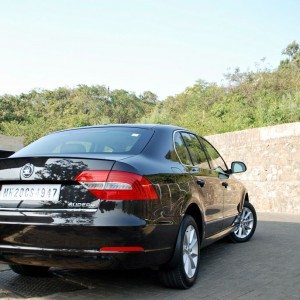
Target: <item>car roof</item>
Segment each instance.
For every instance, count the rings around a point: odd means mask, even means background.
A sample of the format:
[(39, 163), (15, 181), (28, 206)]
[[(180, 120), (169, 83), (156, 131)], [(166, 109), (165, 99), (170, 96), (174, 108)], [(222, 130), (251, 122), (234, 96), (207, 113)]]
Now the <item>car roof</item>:
[(72, 130), (95, 128), (115, 127), (135, 128), (153, 129), (158, 130), (165, 130), (170, 131), (181, 130), (185, 130), (189, 131), (186, 129), (175, 125), (155, 124), (105, 124), (101, 125), (94, 125), (88, 126), (78, 127), (67, 129), (56, 131), (57, 132), (62, 132)]

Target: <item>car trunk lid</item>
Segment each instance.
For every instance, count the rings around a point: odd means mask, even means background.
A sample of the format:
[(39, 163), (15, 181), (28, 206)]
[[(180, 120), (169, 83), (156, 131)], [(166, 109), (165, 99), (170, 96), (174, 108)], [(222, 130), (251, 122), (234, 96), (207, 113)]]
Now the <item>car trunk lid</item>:
[(45, 156), (28, 158), (22, 157), (9, 158), (0, 160), (0, 209), (34, 210), (65, 209), (94, 209), (98, 207), (99, 201), (92, 195), (81, 185), (75, 181), (75, 177), (83, 171), (90, 170), (111, 170), (116, 159), (96, 158), (91, 156), (87, 158), (73, 157), (70, 155), (67, 157)]

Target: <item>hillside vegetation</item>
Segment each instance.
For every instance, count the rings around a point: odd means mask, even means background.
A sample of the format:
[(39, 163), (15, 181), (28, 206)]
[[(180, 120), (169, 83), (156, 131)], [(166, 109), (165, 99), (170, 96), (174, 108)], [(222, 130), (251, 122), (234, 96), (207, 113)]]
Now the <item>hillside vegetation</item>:
[(90, 86), (81, 85), (75, 88), (59, 88), (53, 91), (45, 90), (35, 90), (28, 93), (15, 96), (9, 95), (0, 96), (0, 133), (16, 136), (24, 136), (27, 143), (49, 132), (59, 129), (88, 125), (110, 123), (133, 123), (142, 122), (151, 123), (174, 124), (182, 126), (204, 135), (238, 130), (296, 121), (300, 121), (300, 46), (294, 41), (282, 53), (285, 57), (280, 63), (279, 67), (273, 70), (259, 68), (255, 71), (241, 72), (238, 68), (232, 73), (226, 75), (227, 85), (225, 86), (199, 81), (178, 95), (169, 97), (163, 101), (157, 101), (157, 96), (148, 90), (141, 95), (123, 90), (110, 90), (103, 86)]
[(234, 73), (225, 75), (228, 82), (228, 86), (221, 86), (216, 84), (199, 81), (191, 87), (189, 87), (182, 93), (173, 97), (169, 97), (164, 101), (156, 106), (150, 118), (144, 119), (156, 123), (174, 123), (188, 128), (205, 135), (271, 125), (289, 122), (299, 121), (300, 117), (300, 52), (299, 45), (293, 41), (282, 53), (287, 57), (282, 60), (279, 67), (275, 70), (263, 69), (257, 69), (256, 71), (242, 72), (237, 68)]

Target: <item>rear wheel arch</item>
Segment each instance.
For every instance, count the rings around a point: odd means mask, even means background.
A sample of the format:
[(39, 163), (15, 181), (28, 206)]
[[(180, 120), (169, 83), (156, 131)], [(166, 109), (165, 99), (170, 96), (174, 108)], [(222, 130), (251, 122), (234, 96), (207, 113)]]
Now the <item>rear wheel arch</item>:
[(187, 214), (193, 217), (198, 227), (198, 230), (201, 236), (201, 241), (199, 242), (202, 242), (204, 234), (205, 228), (203, 215), (199, 207), (196, 203), (191, 203), (187, 208), (185, 212), (185, 214)]
[(201, 244), (205, 234), (205, 229), (204, 218), (202, 213), (199, 207), (196, 203), (192, 202), (183, 211), (184, 213), (181, 218), (177, 235), (177, 239), (174, 246), (174, 251), (171, 260), (166, 264), (170, 267), (174, 266), (178, 260), (179, 252), (180, 254), (181, 241), (182, 225), (184, 217), (187, 215), (191, 216), (195, 221), (197, 225), (199, 234), (200, 236), (200, 246)]
[[(197, 223), (193, 217), (189, 214), (185, 214), (183, 218), (181, 223), (175, 251), (173, 256), (170, 262), (160, 267), (159, 273), (159, 277), (162, 283), (168, 287), (182, 289), (186, 289), (192, 286), (195, 282), (197, 278), (199, 267), (199, 261), (197, 258), (199, 256), (200, 242), (200, 236)], [(196, 254), (196, 262), (194, 260), (195, 256), (191, 258), (191, 256), (186, 258), (194, 261), (194, 267), (190, 264), (190, 268), (194, 269), (194, 273), (190, 274), (191, 276), (188, 275), (189, 273), (186, 268), (186, 263), (185, 256), (193, 255), (191, 253)], [(194, 230), (193, 235), (193, 240), (196, 232), (197, 239), (194, 241), (198, 243), (197, 244), (196, 248), (194, 248), (195, 244), (191, 245), (193, 243), (190, 239), (191, 235), (187, 240), (186, 238), (188, 230)], [(194, 252), (190, 252), (191, 250), (189, 247), (190, 245)], [(187, 266), (187, 267), (189, 271), (189, 267)]]

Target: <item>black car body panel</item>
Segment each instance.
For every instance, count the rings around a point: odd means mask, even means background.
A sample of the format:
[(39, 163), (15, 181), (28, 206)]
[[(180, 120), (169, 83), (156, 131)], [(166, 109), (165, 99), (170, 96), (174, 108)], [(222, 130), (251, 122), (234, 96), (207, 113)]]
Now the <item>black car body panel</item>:
[[(182, 164), (174, 147), (174, 133), (187, 131), (179, 127), (158, 125), (109, 125), (89, 128), (138, 128), (151, 130), (148, 139), (138, 153), (81, 153), (28, 155), (24, 156), (18, 152), (9, 158), (0, 160), (0, 187), (19, 184), (26, 185), (60, 184), (60, 195), (58, 201), (27, 201), (22, 199), (14, 201), (0, 201), (0, 260), (9, 263), (81, 268), (109, 268), (120, 267), (131, 268), (162, 265), (171, 259), (174, 249), (180, 224), (185, 213), (193, 206), (197, 207), (199, 227), (201, 225), (202, 247), (220, 238), (232, 230), (233, 221), (240, 211), (246, 194), (245, 188), (231, 176), (208, 169), (198, 168), (193, 165)], [(158, 200), (149, 200), (113, 201), (99, 200), (74, 178), (81, 172), (90, 170), (99, 170), (129, 172), (143, 176), (152, 183), (158, 196)], [(138, 253), (101, 253), (101, 247), (138, 246), (144, 249)], [(21, 172), (26, 164), (33, 168), (31, 175), (27, 177)], [(203, 187), (198, 186), (201, 180), (206, 181)], [(228, 183), (229, 188), (222, 185), (223, 181)]]
[(6, 158), (14, 154), (15, 152), (14, 151), (0, 150), (0, 160), (2, 158)]

